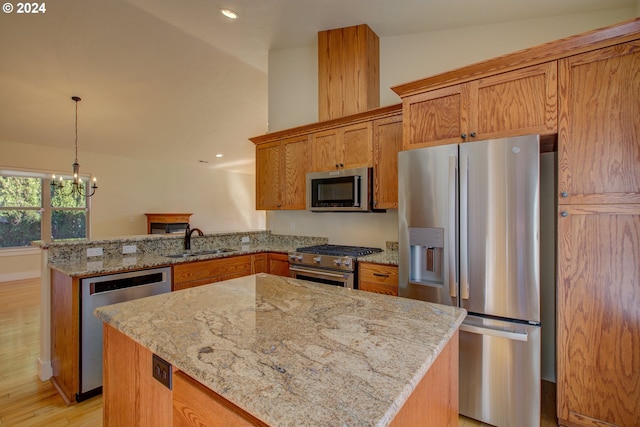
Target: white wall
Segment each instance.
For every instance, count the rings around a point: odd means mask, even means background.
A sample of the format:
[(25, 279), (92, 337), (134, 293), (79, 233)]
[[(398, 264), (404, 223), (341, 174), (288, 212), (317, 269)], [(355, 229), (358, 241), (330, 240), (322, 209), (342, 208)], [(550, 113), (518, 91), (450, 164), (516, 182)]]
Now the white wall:
[[(142, 234), (146, 234), (146, 212), (184, 212), (193, 213), (191, 220), (193, 225), (205, 231), (227, 231), (265, 229), (265, 212), (255, 210), (255, 177), (251, 175), (225, 172), (202, 166), (185, 165), (178, 162), (166, 163), (103, 155), (80, 151), (79, 156), (82, 173), (92, 173), (98, 177), (99, 190), (91, 200), (91, 238), (98, 238)], [(16, 168), (32, 170), (70, 172), (74, 154), (72, 150), (64, 150), (42, 146), (0, 141), (0, 167), (7, 169)], [(8, 280), (27, 269), (39, 268), (39, 255), (25, 255), (20, 263), (16, 262), (16, 256), (0, 257), (0, 280), (4, 277)]]
[[(638, 13), (635, 7), (583, 14), (561, 16), (401, 36), (380, 38), (381, 106), (401, 103), (400, 99), (390, 87), (543, 43), (634, 18)], [(269, 130), (274, 131), (318, 121), (317, 45), (307, 47), (269, 52)], [(383, 248), (386, 240), (397, 241), (397, 211), (390, 211), (385, 214), (357, 214), (349, 216), (328, 213), (323, 216), (314, 213), (277, 211), (267, 213), (267, 226), (275, 233), (290, 233), (326, 236), (331, 243), (364, 244), (370, 242)], [(295, 224), (295, 231), (290, 227), (293, 220)]]

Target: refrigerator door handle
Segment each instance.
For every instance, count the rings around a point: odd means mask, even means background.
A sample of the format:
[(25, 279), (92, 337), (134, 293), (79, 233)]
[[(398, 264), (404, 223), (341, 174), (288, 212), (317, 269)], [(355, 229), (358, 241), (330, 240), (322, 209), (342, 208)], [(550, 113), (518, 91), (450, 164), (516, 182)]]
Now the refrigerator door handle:
[(457, 278), (456, 239), (456, 210), (457, 188), (457, 155), (449, 155), (449, 175), (448, 179), (449, 189), (448, 211), (449, 215), (448, 238), (448, 247), (449, 251), (448, 255), (449, 263), (448, 261), (449, 271), (448, 275), (449, 281), (449, 291), (451, 297), (456, 298), (457, 296)]
[(469, 198), (468, 191), (469, 184), (468, 179), (468, 169), (469, 167), (468, 156), (461, 154), (460, 157), (460, 241), (460, 285), (461, 299), (469, 300), (469, 244), (468, 221)]
[(528, 339), (528, 335), (525, 330), (525, 333), (505, 331), (503, 330), (484, 327), (480, 327), (466, 324), (463, 324), (459, 326), (461, 331), (478, 334), (504, 338), (514, 340), (526, 342)]

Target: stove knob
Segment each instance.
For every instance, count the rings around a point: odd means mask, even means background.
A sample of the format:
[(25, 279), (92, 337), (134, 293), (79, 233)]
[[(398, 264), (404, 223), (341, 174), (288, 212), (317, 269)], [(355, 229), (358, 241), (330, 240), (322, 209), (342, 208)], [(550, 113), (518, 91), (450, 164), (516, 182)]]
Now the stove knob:
[(294, 254), (289, 254), (289, 256), (288, 256), (291, 261), (295, 261), (296, 259), (296, 255)]
[(301, 255), (297, 255), (297, 259), (298, 261), (302, 261), (303, 260), (303, 256)]
[(313, 258), (313, 262), (318, 263), (319, 263), (321, 262), (321, 258), (322, 257), (318, 256)]
[(333, 263), (338, 266), (342, 265), (341, 264), (341, 260), (340, 259), (337, 259), (333, 260)]
[(351, 261), (350, 259), (346, 259), (342, 261), (342, 265), (348, 267), (351, 265)]

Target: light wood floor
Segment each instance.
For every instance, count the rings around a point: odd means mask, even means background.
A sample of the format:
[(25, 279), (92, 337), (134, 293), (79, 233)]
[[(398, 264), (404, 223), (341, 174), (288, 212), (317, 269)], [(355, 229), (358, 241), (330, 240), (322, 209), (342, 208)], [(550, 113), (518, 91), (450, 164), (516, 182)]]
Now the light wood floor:
[[(40, 283), (39, 279), (0, 283), (0, 426), (5, 427), (48, 426), (46, 427), (71, 426), (102, 427), (102, 401), (101, 396), (67, 407), (52, 385), (49, 381), (41, 382), (37, 376), (37, 360), (39, 352), (40, 327), (39, 322)], [(541, 427), (557, 426), (555, 415), (555, 389), (552, 384), (543, 382), (543, 401)], [(484, 427), (488, 425), (460, 416), (459, 427)]]

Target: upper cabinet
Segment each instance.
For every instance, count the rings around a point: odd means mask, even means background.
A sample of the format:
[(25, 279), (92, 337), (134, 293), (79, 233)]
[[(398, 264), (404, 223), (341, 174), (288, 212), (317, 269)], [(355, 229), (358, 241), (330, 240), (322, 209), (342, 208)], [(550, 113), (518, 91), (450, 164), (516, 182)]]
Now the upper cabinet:
[(559, 204), (640, 203), (640, 41), (634, 41), (566, 58), (559, 62), (560, 100), (560, 123), (558, 139), (559, 173), (558, 180)]
[(404, 120), (404, 150), (409, 149), (455, 143), (466, 141), (531, 134), (547, 135), (557, 133), (557, 61), (545, 63), (437, 89), (424, 91), (403, 98)]
[(263, 210), (276, 210), (280, 209), (295, 210), (305, 209), (306, 205), (305, 192), (306, 174), (310, 169), (310, 148), (307, 135), (289, 138), (256, 146), (256, 209)]
[(402, 148), (402, 114), (397, 115), (373, 121), (373, 168), (374, 172), (373, 177), (374, 182), (373, 191), (373, 205), (374, 209), (396, 209), (398, 205), (398, 153)]
[(313, 172), (341, 169), (363, 167), (372, 167), (372, 127), (371, 122), (364, 122), (310, 134), (310, 137), (313, 151)]
[(401, 145), (402, 104), (396, 104), (333, 120), (308, 125), (251, 138), (256, 147), (256, 210), (293, 210), (306, 208), (306, 173), (312, 172), (364, 167), (373, 168), (374, 184), (373, 188), (375, 209), (397, 208), (397, 153)]

